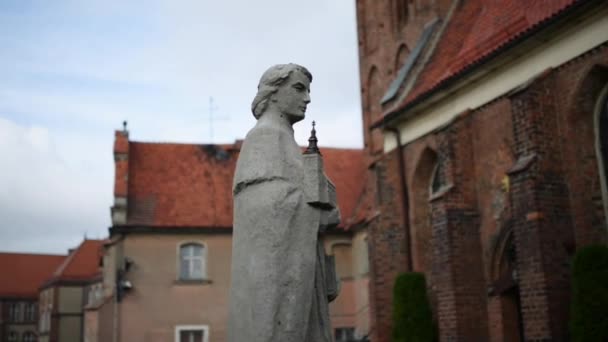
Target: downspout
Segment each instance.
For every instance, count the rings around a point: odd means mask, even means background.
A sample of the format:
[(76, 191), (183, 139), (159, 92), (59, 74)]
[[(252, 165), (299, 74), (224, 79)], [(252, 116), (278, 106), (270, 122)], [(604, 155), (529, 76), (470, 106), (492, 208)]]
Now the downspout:
[[(113, 253), (113, 262), (111, 266), (111, 271), (116, 277), (113, 282), (114, 286), (112, 297), (112, 342), (119, 342), (119, 330), (118, 326), (120, 322), (119, 319), (119, 307), (118, 309), (119, 302), (118, 298), (117, 265), (118, 255), (119, 257), (118, 248), (119, 248), (118, 243), (122, 242), (124, 238), (124, 234), (119, 234), (117, 239), (115, 235), (113, 238), (112, 226), (110, 230), (111, 241), (103, 246), (110, 246), (113, 250), (110, 252)], [(106, 265), (104, 265), (104, 276), (105, 274), (105, 269)], [(108, 251), (104, 251), (104, 254), (109, 252)]]
[(112, 338), (113, 342), (118, 342), (118, 326), (117, 328), (118, 322), (118, 293), (117, 288), (114, 289), (113, 300), (113, 310), (112, 317), (113, 323)]
[(403, 225), (405, 232), (405, 242), (407, 250), (407, 270), (412, 273), (413, 270), (413, 265), (410, 227), (409, 226), (409, 200), (408, 191), (405, 173), (405, 162), (403, 152), (403, 147), (401, 141), (399, 130), (393, 127), (384, 127), (388, 131), (394, 133), (397, 142), (398, 156), (398, 169), (402, 201), (402, 215)]

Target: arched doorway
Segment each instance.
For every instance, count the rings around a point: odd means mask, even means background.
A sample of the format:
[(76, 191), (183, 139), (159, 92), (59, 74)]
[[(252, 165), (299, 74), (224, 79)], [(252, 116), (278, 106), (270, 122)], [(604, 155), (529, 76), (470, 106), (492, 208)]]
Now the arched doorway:
[(503, 340), (508, 341), (519, 342), (524, 341), (523, 328), (522, 311), (519, 288), (517, 280), (516, 261), (516, 253), (512, 229), (507, 228), (502, 231), (498, 238), (493, 255), (493, 269), (491, 273), (493, 281), (490, 287), (490, 296), (497, 296), (500, 302)]

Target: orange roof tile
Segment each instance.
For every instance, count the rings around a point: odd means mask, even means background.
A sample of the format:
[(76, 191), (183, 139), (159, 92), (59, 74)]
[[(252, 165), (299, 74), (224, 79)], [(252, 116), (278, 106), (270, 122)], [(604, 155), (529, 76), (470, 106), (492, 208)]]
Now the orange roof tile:
[[(232, 145), (202, 145), (186, 144), (129, 142), (128, 211), (127, 225), (139, 225), (165, 227), (207, 227), (228, 228), (232, 227), (232, 182), (240, 145), (238, 141)], [(327, 173), (336, 186), (338, 199), (343, 218), (351, 216), (359, 197), (363, 190), (365, 170), (363, 150), (353, 149), (321, 148)]]
[(417, 80), (412, 90), (398, 107), (397, 112), (433, 91), (500, 49), (534, 29), (541, 26), (545, 22), (581, 2), (583, 0), (538, 0), (534, 1), (522, 0), (474, 0), (464, 2), (454, 13), (436, 47), (431, 58)]
[(48, 282), (49, 283), (57, 281), (84, 281), (92, 279), (100, 274), (100, 258), (102, 257), (104, 240), (87, 240), (85, 239), (79, 246), (70, 253), (54, 272)]
[(351, 225), (360, 222), (356, 215), (361, 212), (360, 203), (363, 197), (366, 183), (367, 169), (365, 162), (365, 154), (363, 150), (357, 149), (346, 149), (326, 148), (320, 147), (323, 158), (324, 166), (327, 175), (332, 181), (336, 187), (337, 198), (342, 218), (342, 227), (347, 228)]
[(147, 143), (131, 142), (129, 148), (128, 207), (128, 224), (157, 226), (210, 227), (230, 227), (232, 220), (232, 201), (231, 192), (233, 171), (236, 165), (238, 151), (228, 150), (226, 146), (161, 143)]
[(31, 254), (13, 253), (0, 253), (0, 297), (25, 298), (30, 298), (34, 299), (38, 297), (38, 289), (53, 273), (58, 266), (65, 260), (66, 256), (60, 255)]

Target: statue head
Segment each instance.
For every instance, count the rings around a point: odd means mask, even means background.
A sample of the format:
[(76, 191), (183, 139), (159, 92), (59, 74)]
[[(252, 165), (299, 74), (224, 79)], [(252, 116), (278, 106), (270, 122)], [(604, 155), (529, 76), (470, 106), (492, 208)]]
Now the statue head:
[(305, 67), (299, 65), (290, 63), (277, 65), (271, 67), (263, 74), (259, 82), (257, 94), (252, 103), (252, 111), (256, 119), (260, 118), (266, 110), (273, 107), (282, 114), (288, 116), (291, 124), (304, 119), (307, 104), (310, 102), (310, 83), (313, 77)]

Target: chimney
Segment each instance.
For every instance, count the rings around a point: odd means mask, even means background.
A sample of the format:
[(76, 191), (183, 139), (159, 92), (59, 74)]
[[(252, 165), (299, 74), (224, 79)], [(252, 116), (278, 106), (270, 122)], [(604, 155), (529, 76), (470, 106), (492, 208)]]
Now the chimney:
[(113, 153), (114, 153), (115, 169), (114, 199), (114, 203), (111, 209), (112, 225), (119, 225), (127, 223), (127, 210), (129, 162), (129, 142), (128, 138), (129, 134), (127, 128), (126, 129), (127, 123), (126, 120), (123, 124), (123, 130), (119, 130), (115, 131), (115, 139)]

